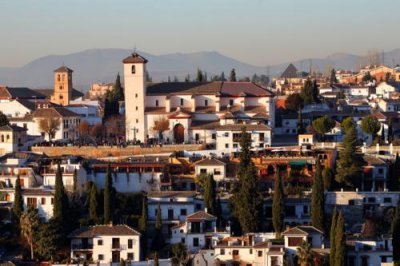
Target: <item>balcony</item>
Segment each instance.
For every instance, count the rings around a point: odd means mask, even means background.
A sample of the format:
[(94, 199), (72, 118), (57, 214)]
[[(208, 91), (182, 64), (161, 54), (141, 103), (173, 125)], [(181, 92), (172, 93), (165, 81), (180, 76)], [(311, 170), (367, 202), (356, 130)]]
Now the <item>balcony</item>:
[(127, 249), (127, 245), (116, 244), (112, 244), (111, 247), (112, 250), (125, 250)]
[(93, 244), (72, 244), (72, 250), (89, 250), (93, 249)]

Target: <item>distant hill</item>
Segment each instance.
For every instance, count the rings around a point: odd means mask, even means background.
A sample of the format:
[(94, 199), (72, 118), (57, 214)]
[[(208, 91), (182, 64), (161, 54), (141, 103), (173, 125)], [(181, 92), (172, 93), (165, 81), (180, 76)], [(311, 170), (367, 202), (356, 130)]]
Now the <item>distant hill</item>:
[[(19, 68), (0, 68), (0, 84), (10, 86), (26, 86), (32, 88), (51, 88), (53, 83), (53, 70), (64, 64), (74, 70), (73, 78), (74, 87), (80, 90), (86, 91), (92, 82), (114, 82), (117, 72), (122, 73), (122, 59), (129, 55), (133, 51), (126, 49), (92, 49), (66, 55), (50, 55), (39, 58)], [(269, 66), (256, 66), (245, 63), (223, 55), (215, 51), (210, 52), (201, 52), (184, 54), (180, 53), (161, 55), (156, 56), (143, 52), (138, 52), (149, 60), (148, 67), (149, 72), (154, 81), (166, 81), (169, 76), (172, 80), (175, 76), (182, 80), (188, 73), (193, 79), (198, 68), (206, 71), (209, 78), (213, 75), (219, 75), (224, 71), (227, 78), (231, 69), (235, 68), (238, 77), (251, 76), (255, 73), (258, 74), (267, 74), (267, 68), (271, 76), (279, 76), (290, 62)], [(323, 72), (332, 67), (356, 70), (363, 61), (362, 57), (355, 55), (340, 53), (336, 53), (324, 58), (318, 58), (299, 60), (292, 63), (296, 66), (298, 70), (308, 71), (311, 63), (313, 69)], [(400, 48), (384, 54), (388, 65), (393, 65), (393, 62), (400, 63)]]

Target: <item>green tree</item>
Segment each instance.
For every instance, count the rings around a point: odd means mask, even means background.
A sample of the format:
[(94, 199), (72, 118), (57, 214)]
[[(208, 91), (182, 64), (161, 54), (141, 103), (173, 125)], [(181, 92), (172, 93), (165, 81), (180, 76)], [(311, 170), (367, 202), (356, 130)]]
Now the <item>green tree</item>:
[(323, 117), (318, 118), (313, 121), (312, 124), (313, 129), (319, 134), (323, 136), (332, 129), (335, 125), (335, 121), (331, 119), (327, 116), (323, 116)]
[(304, 85), (302, 90), (301, 95), (304, 101), (304, 105), (305, 104), (319, 103), (318, 93), (319, 95), (318, 87), (316, 81), (312, 81), (309, 79), (308, 78)]
[(330, 79), (330, 84), (332, 85), (338, 82), (336, 76), (336, 72), (334, 68), (331, 70)]
[(345, 234), (344, 221), (344, 217), (342, 213), (343, 212), (339, 212), (335, 228), (335, 262), (334, 266), (341, 266), (345, 265), (345, 237), (344, 232)]
[(164, 246), (164, 238), (162, 232), (162, 227), (161, 210), (160, 205), (158, 205), (157, 212), (155, 227), (155, 231), (153, 236), (152, 245), (152, 250), (157, 252), (161, 250)]
[(204, 75), (202, 71), (202, 69), (201, 71), (198, 67), (197, 71), (196, 82), (204, 82)]
[(361, 159), (359, 154), (357, 154), (357, 147), (358, 143), (357, 136), (357, 132), (355, 126), (351, 126), (345, 134), (343, 145), (343, 149), (339, 153), (339, 158), (337, 161), (337, 173), (335, 179), (337, 183), (350, 187), (355, 187), (360, 176), (361, 172), (362, 159)]
[(355, 126), (354, 122), (352, 117), (348, 117), (346, 118), (342, 121), (341, 126), (343, 129), (344, 133), (345, 133), (350, 129)]
[(392, 118), (389, 119), (388, 128), (388, 135), (387, 139), (389, 143), (392, 143), (393, 139), (394, 141), (393, 129), (393, 125)]
[(119, 73), (118, 72), (116, 79), (116, 81), (113, 87), (113, 91), (114, 97), (116, 101), (123, 101), (124, 99), (124, 90), (121, 84), (120, 77)]
[(55, 193), (54, 198), (53, 215), (54, 219), (60, 222), (62, 222), (66, 221), (68, 209), (68, 198), (65, 192), (63, 182), (62, 174), (61, 169), (59, 164), (58, 163), (57, 167), (55, 179)]
[(229, 81), (234, 82), (236, 82), (237, 81), (236, 76), (235, 68), (233, 68), (230, 73)]
[(58, 222), (51, 218), (47, 223), (40, 225), (38, 232), (36, 243), (36, 252), (41, 260), (49, 260), (54, 261), (56, 253), (60, 248), (60, 243), (62, 243), (62, 235), (60, 234), (60, 230), (58, 226)]
[(272, 220), (274, 229), (277, 235), (279, 238), (283, 228), (284, 210), (284, 195), (283, 186), (280, 173), (280, 169), (278, 167), (275, 178), (273, 197), (272, 208)]
[(391, 230), (392, 232), (392, 236), (393, 254), (393, 261), (399, 263), (400, 263), (400, 211), (398, 206), (396, 209), (395, 217), (393, 218)]
[(13, 209), (13, 213), (14, 217), (18, 222), (20, 219), (21, 215), (23, 212), (23, 200), (22, 196), (20, 180), (20, 176), (18, 174), (17, 177), (15, 185), (15, 190)]
[(73, 193), (75, 196), (78, 192), (78, 182), (77, 173), (77, 169), (74, 169), (73, 178)]
[(31, 207), (28, 210), (21, 215), (20, 222), (21, 233), (22, 235), (26, 240), (30, 248), (30, 257), (32, 261), (34, 258), (34, 243), (36, 235), (40, 222), (39, 217), (38, 210)]
[(142, 252), (143, 258), (146, 253), (147, 249), (147, 219), (148, 221), (147, 214), (147, 204), (146, 197), (143, 197), (142, 204), (141, 216), (139, 219), (138, 224), (138, 228), (142, 235), (141, 240), (141, 246)]
[(298, 93), (293, 93), (286, 98), (285, 103), (285, 108), (294, 112), (300, 111), (303, 106), (304, 102), (304, 101), (300, 94)]
[(313, 259), (313, 253), (311, 245), (309, 242), (303, 240), (300, 246), (297, 247), (296, 254), (298, 261), (301, 266), (307, 266), (312, 265)]
[(333, 190), (334, 177), (334, 173), (333, 169), (329, 167), (325, 167), (322, 172), (323, 182), (325, 190), (329, 190), (327, 191)]
[(324, 219), (325, 215), (324, 210), (325, 209), (324, 202), (324, 189), (322, 177), (322, 168), (319, 159), (317, 158), (316, 166), (316, 170), (314, 175), (314, 179), (312, 188), (311, 211), (311, 221), (313, 226), (323, 231), (324, 231)]
[(113, 183), (111, 170), (110, 166), (108, 166), (105, 179), (104, 194), (104, 224), (108, 224), (112, 222), (112, 212), (113, 202), (112, 195)]
[(398, 153), (396, 153), (396, 157), (394, 161), (389, 167), (389, 175), (390, 181), (389, 185), (390, 191), (397, 191), (399, 190), (400, 166), (400, 158)]
[(98, 191), (97, 187), (95, 183), (93, 183), (90, 190), (89, 199), (89, 219), (95, 223), (99, 222), (98, 221), (98, 207), (99, 209), (98, 202)]
[(333, 213), (331, 218), (330, 235), (330, 264), (328, 265), (335, 265), (336, 244), (336, 226), (338, 214), (337, 213), (336, 208), (334, 208)]
[(371, 82), (375, 79), (371, 76), (371, 75), (369, 71), (362, 77), (362, 80), (364, 83)]
[(298, 113), (297, 128), (297, 133), (299, 134), (303, 134), (304, 132), (304, 126), (302, 116), (302, 112), (299, 108)]
[(4, 113), (0, 112), (0, 126), (2, 126), (9, 125), (9, 121), (7, 117)]
[(189, 258), (190, 258), (187, 251), (186, 245), (182, 243), (180, 243), (172, 245), (171, 249), (172, 253), (172, 259), (173, 265), (184, 266), (184, 265), (188, 265)]
[(381, 126), (379, 121), (374, 117), (370, 115), (365, 117), (364, 117), (361, 122), (361, 129), (366, 133), (372, 135), (373, 140), (374, 139), (378, 131), (380, 130)]
[(211, 174), (207, 175), (207, 176), (204, 193), (204, 200), (205, 206), (210, 214), (215, 215), (216, 213), (216, 183), (212, 175)]
[(243, 127), (240, 140), (241, 151), (239, 157), (240, 161), (237, 173), (238, 175), (238, 182), (235, 187), (231, 199), (231, 203), (234, 216), (239, 222), (242, 231), (246, 233), (251, 232), (256, 232), (261, 229), (262, 214), (263, 198), (261, 193), (257, 174), (255, 166), (251, 159), (251, 154), (250, 150), (251, 144), (251, 135), (245, 131)]

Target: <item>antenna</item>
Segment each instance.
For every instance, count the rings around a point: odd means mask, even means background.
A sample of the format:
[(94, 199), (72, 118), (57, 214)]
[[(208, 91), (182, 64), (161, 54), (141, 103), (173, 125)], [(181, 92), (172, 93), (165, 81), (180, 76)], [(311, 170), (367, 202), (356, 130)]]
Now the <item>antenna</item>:
[(384, 58), (385, 54), (384, 56), (384, 50), (382, 50), (382, 65), (385, 65), (385, 56)]

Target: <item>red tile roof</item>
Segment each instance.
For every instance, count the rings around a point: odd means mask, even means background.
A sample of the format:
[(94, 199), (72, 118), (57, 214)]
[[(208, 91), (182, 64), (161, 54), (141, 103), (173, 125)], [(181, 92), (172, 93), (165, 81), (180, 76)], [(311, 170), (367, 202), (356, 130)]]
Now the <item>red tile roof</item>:
[(140, 236), (140, 233), (130, 227), (126, 225), (95, 225), (97, 226), (84, 227), (76, 230), (69, 235), (70, 238), (91, 238), (97, 236), (118, 236), (125, 235)]
[(122, 61), (124, 64), (129, 63), (147, 63), (148, 61), (148, 60), (141, 56), (135, 52), (133, 53), (129, 56), (127, 57)]

